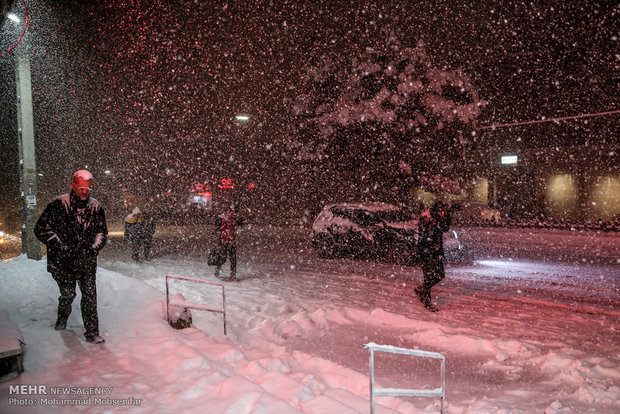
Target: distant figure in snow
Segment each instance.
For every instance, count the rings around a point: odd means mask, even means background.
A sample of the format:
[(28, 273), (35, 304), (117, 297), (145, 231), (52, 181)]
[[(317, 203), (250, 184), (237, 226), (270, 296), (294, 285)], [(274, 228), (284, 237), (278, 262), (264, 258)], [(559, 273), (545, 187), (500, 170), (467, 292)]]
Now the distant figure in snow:
[(443, 233), (448, 232), (451, 222), (451, 217), (450, 210), (442, 200), (437, 200), (430, 209), (423, 212), (420, 216), (418, 225), (419, 229), (418, 240), (418, 251), (424, 276), (424, 282), (414, 290), (417, 296), (427, 309), (433, 312), (438, 311), (438, 308), (433, 305), (431, 301), (431, 288), (444, 279), (445, 275), (444, 264)]
[[(230, 280), (238, 280), (236, 276), (236, 229), (243, 225), (243, 220), (236, 211), (236, 207), (232, 204), (227, 212), (217, 217), (213, 231), (213, 239), (212, 246), (219, 246), (224, 256), (224, 262), (226, 258), (230, 258)], [(224, 264), (216, 265), (215, 276), (219, 278), (222, 265)]]
[(139, 207), (135, 207), (131, 213), (125, 218), (124, 229), (124, 235), (126, 239), (132, 246), (132, 259), (136, 261), (140, 261), (142, 256), (145, 261), (150, 261), (153, 236), (155, 231), (155, 223), (152, 216), (141, 211)]
[(93, 176), (88, 170), (81, 170), (74, 173), (70, 192), (54, 198), (47, 206), (35, 225), (34, 232), (37, 238), (47, 246), (47, 268), (59, 286), (60, 293), (55, 330), (64, 330), (72, 309), (72, 303), (76, 295), (76, 282), (81, 292), (81, 311), (85, 330), (84, 334), (88, 342), (101, 343), (106, 342), (99, 334), (99, 325), (97, 309), (96, 274), (98, 253), (106, 244), (108, 231), (104, 211), (99, 202), (90, 196), (92, 190)]

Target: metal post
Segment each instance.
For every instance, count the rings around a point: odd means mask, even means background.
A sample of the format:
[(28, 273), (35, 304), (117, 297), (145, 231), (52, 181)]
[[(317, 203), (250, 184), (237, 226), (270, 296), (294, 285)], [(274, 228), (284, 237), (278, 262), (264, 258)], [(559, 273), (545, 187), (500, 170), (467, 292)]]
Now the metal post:
[(169, 311), (169, 279), (167, 274), (165, 279), (166, 285), (166, 318), (167, 322), (170, 322)]
[(446, 374), (446, 363), (445, 358), (442, 358), (441, 361), (442, 387), (442, 392), (443, 394), (441, 398), (441, 414), (445, 414), (445, 394), (446, 384), (445, 385), (446, 378), (445, 380)]
[(36, 260), (42, 259), (41, 245), (34, 235), (34, 225), (38, 216), (37, 193), (37, 179), (35, 154), (31, 77), (29, 60), (20, 53), (17, 57), (16, 81), (17, 95), (17, 117), (19, 156), (20, 186), (22, 203), (22, 253), (26, 253), (28, 258)]
[(222, 286), (222, 295), (223, 315), (223, 322), (224, 334), (227, 335), (227, 331), (226, 310), (226, 303), (225, 288), (226, 287)]
[(371, 406), (371, 414), (374, 414), (375, 410), (375, 405), (374, 384), (374, 349), (370, 347), (370, 384)]

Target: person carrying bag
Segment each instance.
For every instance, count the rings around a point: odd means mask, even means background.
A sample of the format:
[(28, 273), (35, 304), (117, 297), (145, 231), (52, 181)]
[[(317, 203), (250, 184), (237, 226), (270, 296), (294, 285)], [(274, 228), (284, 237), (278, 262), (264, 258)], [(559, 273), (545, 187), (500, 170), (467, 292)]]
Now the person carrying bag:
[(243, 219), (237, 214), (235, 206), (231, 205), (227, 212), (218, 217), (216, 220), (213, 232), (214, 238), (209, 256), (207, 260), (209, 265), (216, 265), (215, 277), (220, 277), (220, 271), (228, 256), (230, 260), (230, 280), (239, 280), (236, 276), (236, 228), (243, 225)]

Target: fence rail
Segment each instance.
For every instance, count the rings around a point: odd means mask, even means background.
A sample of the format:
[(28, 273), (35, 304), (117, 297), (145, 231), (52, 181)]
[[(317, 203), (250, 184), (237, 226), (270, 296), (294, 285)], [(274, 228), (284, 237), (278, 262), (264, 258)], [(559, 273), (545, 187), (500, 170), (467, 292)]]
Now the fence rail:
[[(199, 279), (178, 276), (170, 275), (166, 275), (166, 317), (168, 322), (170, 322), (170, 317), (169, 308), (171, 304), (190, 309), (200, 310), (218, 313), (223, 313), (223, 324), (224, 334), (227, 335), (226, 320), (226, 304), (225, 287), (222, 283), (206, 281)], [(171, 300), (169, 290), (169, 280), (171, 279), (180, 280), (221, 287), (222, 291), (222, 308), (219, 308), (207, 305), (194, 303), (183, 300)]]
[[(370, 388), (371, 404), (370, 408), (371, 414), (375, 414), (375, 396), (382, 396), (409, 397), (420, 397), (441, 398), (441, 413), (445, 414), (444, 401), (445, 403), (445, 357), (441, 354), (433, 352), (395, 347), (388, 345), (380, 345), (373, 343), (369, 343), (363, 346), (370, 350)], [(382, 352), (412, 356), (439, 359), (441, 360), (441, 388), (430, 390), (426, 389), (422, 390), (416, 389), (384, 388), (376, 388), (374, 382), (374, 352)]]

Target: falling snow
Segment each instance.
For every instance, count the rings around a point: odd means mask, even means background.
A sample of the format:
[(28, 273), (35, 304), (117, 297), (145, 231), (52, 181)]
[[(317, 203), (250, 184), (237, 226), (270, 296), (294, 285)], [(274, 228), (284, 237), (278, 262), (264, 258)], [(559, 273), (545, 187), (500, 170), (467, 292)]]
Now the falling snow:
[[(143, 396), (146, 412), (167, 412), (171, 406), (191, 411), (208, 404), (221, 412), (366, 412), (367, 407), (366, 355), (360, 345), (373, 341), (446, 352), (451, 360), (448, 413), (618, 412), (618, 233), (620, 213), (618, 4), (608, 1), (578, 0), (546, 3), (506, 0), (490, 3), (480, 0), (303, 2), (292, 0), (154, 2), (146, 0), (80, 1), (16, 0), (0, 2), (0, 194), (0, 230), (17, 244), (26, 197), (22, 197), (21, 164), (17, 103), (22, 101), (16, 80), (18, 62), (28, 61), (31, 74), (38, 210), (67, 189), (72, 173), (85, 168), (94, 174), (94, 196), (103, 205), (111, 229), (138, 205), (158, 220), (156, 260), (138, 265), (125, 261), (124, 242), (114, 233), (100, 260), (101, 313), (109, 338), (106, 350), (85, 348), (78, 339), (49, 330), (56, 295), (43, 264), (21, 256), (0, 263), (0, 309), (6, 308), (27, 335), (26, 372), (16, 382), (110, 386), (122, 396)], [(501, 220), (471, 219), (459, 229), (477, 261), (469, 265), (452, 265), (440, 290), (440, 315), (430, 316), (411, 299), (411, 284), (421, 276), (417, 268), (341, 258), (322, 262), (308, 246), (313, 219), (326, 204), (381, 201), (418, 210), (439, 198), (485, 204), (501, 215)], [(234, 202), (250, 224), (240, 248), (240, 266), (247, 280), (230, 285), (232, 334), (224, 338), (217, 320), (196, 318), (190, 331), (172, 332), (160, 317), (165, 272), (212, 279), (204, 262), (214, 216)], [(386, 400), (385, 412), (436, 412), (436, 402)], [(16, 257), (19, 249), (0, 243), (0, 258)], [(380, 380), (391, 381), (402, 372), (394, 362)], [(1, 384), (0, 400), (5, 401), (7, 385)], [(136, 333), (145, 325), (150, 335)], [(78, 318), (70, 326), (79, 332)]]
[[(462, 229), (462, 238), (476, 253), (474, 263), (448, 265), (446, 278), (433, 292), (441, 311), (430, 314), (415, 298), (412, 288), (423, 280), (420, 268), (344, 259), (319, 260), (310, 246), (308, 228), (249, 225), (240, 230), (238, 274), (240, 283), (216, 280), (200, 248), (208, 237), (196, 229), (164, 226), (156, 237), (154, 260), (136, 265), (123, 241), (120, 223), (112, 228), (111, 244), (104, 249), (98, 272), (100, 320), (106, 343), (101, 346), (84, 343), (77, 302), (68, 323), (69, 332), (54, 332), (56, 288), (42, 261), (29, 260), (24, 256), (0, 262), (0, 280), (5, 288), (0, 295), (0, 308), (6, 309), (25, 335), (25, 373), (0, 385), (0, 405), (8, 403), (10, 385), (31, 384), (79, 387), (113, 387), (112, 398), (142, 398), (142, 406), (130, 412), (203, 412), (207, 404), (214, 412), (257, 413), (329, 412), (364, 413), (369, 411), (368, 352), (361, 346), (370, 342), (443, 353), (447, 359), (447, 413), (616, 413), (620, 407), (618, 267), (620, 239), (612, 233), (477, 228)], [(176, 332), (165, 321), (165, 274), (225, 284), (228, 335), (224, 337), (222, 315), (192, 310), (193, 327)], [(376, 380), (381, 387), (436, 388), (440, 383), (439, 366), (422, 361), (385, 357), (376, 360)], [(381, 412), (438, 412), (439, 400), (380, 397)], [(186, 282), (170, 283), (171, 295), (183, 295), (186, 301), (218, 307), (221, 293)], [(10, 412), (47, 412), (46, 406)]]

